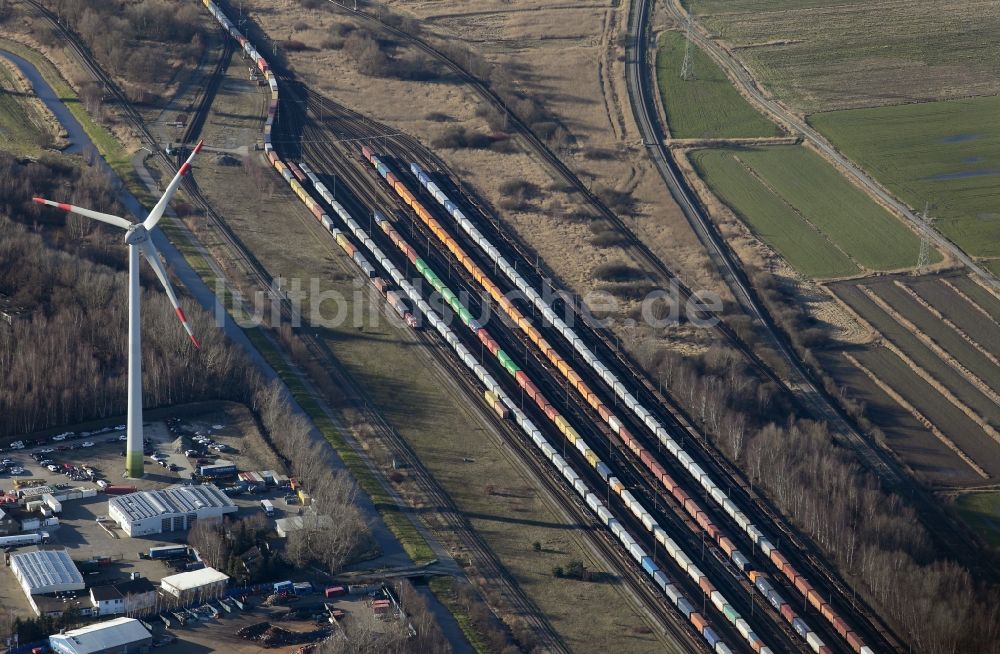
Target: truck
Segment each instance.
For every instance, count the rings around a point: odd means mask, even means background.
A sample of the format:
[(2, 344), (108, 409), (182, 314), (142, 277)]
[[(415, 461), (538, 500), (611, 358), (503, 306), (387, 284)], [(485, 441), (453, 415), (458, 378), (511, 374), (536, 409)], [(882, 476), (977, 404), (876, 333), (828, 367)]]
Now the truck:
[(148, 558), (153, 559), (168, 559), (184, 557), (188, 555), (188, 547), (183, 545), (165, 545), (167, 546), (150, 547), (148, 553)]
[(272, 517), (274, 514), (274, 507), (272, 502), (267, 499), (263, 499), (260, 503), (263, 510), (268, 517)]
[(115, 494), (122, 495), (137, 492), (138, 489), (134, 486), (116, 485), (109, 485), (104, 488), (104, 492), (108, 494)]
[(13, 547), (42, 543), (43, 537), (41, 533), (31, 533), (29, 534), (20, 534), (9, 536), (0, 537), (0, 548)]
[(234, 463), (228, 462), (219, 462), (209, 465), (200, 465), (197, 469), (197, 474), (202, 477), (223, 477), (237, 474), (237, 469)]

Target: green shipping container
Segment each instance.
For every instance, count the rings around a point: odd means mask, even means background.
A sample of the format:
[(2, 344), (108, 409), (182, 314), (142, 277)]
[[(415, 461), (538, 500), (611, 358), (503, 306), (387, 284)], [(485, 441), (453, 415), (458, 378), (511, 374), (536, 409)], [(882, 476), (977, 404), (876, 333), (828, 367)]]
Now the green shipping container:
[(513, 377), (520, 369), (512, 359), (502, 350), (498, 350), (497, 357), (501, 363), (505, 370), (507, 370)]
[(422, 258), (417, 258), (415, 264), (416, 270), (424, 276), (429, 270), (429, 268)]
[(723, 608), (724, 615), (728, 621), (734, 624), (739, 616), (736, 610), (729, 604), (725, 604)]

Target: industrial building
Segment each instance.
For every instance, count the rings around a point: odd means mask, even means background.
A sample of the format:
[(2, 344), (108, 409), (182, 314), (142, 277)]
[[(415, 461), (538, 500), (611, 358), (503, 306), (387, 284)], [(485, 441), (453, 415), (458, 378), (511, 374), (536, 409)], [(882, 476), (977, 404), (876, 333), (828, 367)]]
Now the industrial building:
[(83, 578), (66, 549), (45, 549), (35, 551), (11, 554), (10, 559), (10, 568), (27, 596), (77, 590), (82, 590), (85, 586)]
[(193, 600), (204, 600), (222, 596), (228, 583), (229, 577), (223, 573), (210, 567), (165, 577), (161, 581), (161, 590), (166, 593), (176, 598), (183, 604)]
[(80, 602), (74, 591), (81, 591), (86, 587), (81, 574), (65, 549), (43, 549), (35, 551), (10, 554), (10, 568), (18, 581), (30, 605), (37, 615), (57, 615), (70, 608), (78, 609), (88, 607), (89, 603)]
[(49, 636), (49, 644), (52, 650), (59, 654), (120, 654), (126, 652), (130, 654), (147, 652), (152, 642), (152, 635), (139, 620), (128, 618), (119, 618), (112, 620)]
[(143, 614), (155, 608), (156, 602), (156, 588), (149, 580), (134, 574), (133, 579), (108, 585), (98, 586), (90, 588), (90, 596), (95, 614), (101, 616), (127, 614), (132, 615)]
[(133, 537), (189, 529), (196, 519), (220, 518), (226, 514), (238, 511), (236, 505), (214, 484), (191, 486), (174, 486), (159, 490), (142, 491), (110, 498), (108, 516), (117, 523), (126, 534)]

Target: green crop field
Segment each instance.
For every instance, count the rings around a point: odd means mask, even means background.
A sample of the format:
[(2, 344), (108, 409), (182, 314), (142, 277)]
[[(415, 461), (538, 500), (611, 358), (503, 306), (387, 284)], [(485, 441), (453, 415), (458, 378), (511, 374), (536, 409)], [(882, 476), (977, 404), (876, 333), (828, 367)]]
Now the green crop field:
[(716, 36), (729, 44), (762, 86), (793, 107), (809, 112), (1000, 93), (1000, 77), (995, 74), (1000, 42), (996, 37), (1000, 17), (995, 0), (967, 0), (946, 4), (897, 0), (890, 2), (868, 2), (860, 0), (684, 0), (701, 22)]
[(984, 493), (972, 493), (961, 496), (956, 502), (956, 508), (960, 516), (985, 540), (994, 547), (1000, 547), (1000, 492), (988, 492)]
[(921, 209), (928, 203), (939, 230), (974, 257), (1000, 258), (1000, 107), (1000, 96), (816, 114), (809, 121), (849, 156), (910, 206)]
[(720, 68), (699, 48), (692, 46), (693, 79), (683, 80), (680, 76), (685, 51), (686, 39), (682, 32), (670, 31), (662, 35), (657, 55), (657, 81), (666, 111), (669, 130), (674, 138), (758, 137), (779, 136), (781, 130), (751, 106), (738, 92)]
[(860, 273), (860, 268), (828, 238), (806, 222), (796, 210), (749, 172), (737, 157), (743, 154), (728, 150), (705, 150), (694, 153), (692, 160), (699, 174), (726, 203), (743, 218), (755, 234), (776, 250), (794, 267), (804, 275), (815, 278), (845, 277)]
[[(855, 274), (861, 266), (868, 270), (903, 269), (915, 265), (919, 251), (919, 238), (847, 180), (834, 168), (813, 152), (797, 145), (765, 148), (696, 152), (692, 159), (706, 182), (750, 224), (754, 230), (803, 274), (812, 277), (834, 277)], [(936, 251), (932, 260), (941, 260)]]

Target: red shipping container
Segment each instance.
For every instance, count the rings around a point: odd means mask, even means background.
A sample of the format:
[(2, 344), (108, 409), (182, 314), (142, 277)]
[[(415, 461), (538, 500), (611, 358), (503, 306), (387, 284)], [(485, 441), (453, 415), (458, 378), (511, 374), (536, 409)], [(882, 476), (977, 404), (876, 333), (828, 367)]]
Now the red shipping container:
[(784, 602), (781, 606), (779, 611), (782, 616), (787, 622), (791, 623), (797, 616), (795, 612), (792, 608), (790, 604)]
[(324, 591), (324, 596), (327, 598), (339, 596), (346, 594), (346, 589), (342, 586), (333, 586), (331, 587), (327, 587)]
[(864, 644), (860, 637), (856, 633), (852, 631), (848, 631), (845, 637), (850, 647), (856, 652), (860, 652), (861, 648)]
[(371, 150), (367, 146), (363, 146), (361, 149), (362, 154), (365, 158), (366, 159), (370, 161), (371, 160), (373, 155)]
[(704, 629), (708, 624), (707, 620), (699, 613), (693, 612), (690, 616), (690, 621), (696, 628), (700, 635)]
[(834, 628), (838, 634), (842, 637), (846, 638), (849, 631), (848, 627), (846, 623), (843, 619), (838, 616), (835, 616), (833, 622)]
[(710, 581), (707, 576), (703, 576), (699, 578), (698, 583), (699, 586), (706, 595), (706, 596), (710, 596), (716, 589)]

